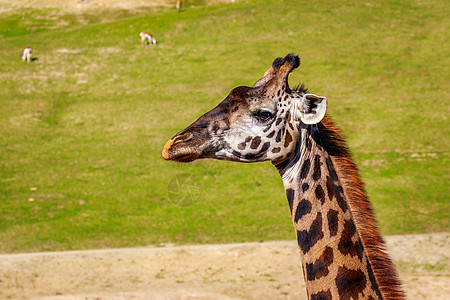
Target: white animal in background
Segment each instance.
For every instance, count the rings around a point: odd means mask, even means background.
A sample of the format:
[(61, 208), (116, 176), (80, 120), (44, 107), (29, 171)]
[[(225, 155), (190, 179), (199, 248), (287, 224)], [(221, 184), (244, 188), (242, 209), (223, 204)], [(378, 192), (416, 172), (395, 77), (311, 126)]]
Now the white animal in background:
[(151, 33), (143, 31), (143, 32), (140, 33), (141, 41), (141, 42), (143, 46), (151, 44), (156, 44), (157, 42), (153, 35)]
[(33, 49), (29, 46), (28, 46), (24, 48), (22, 58), (23, 61), (31, 62), (32, 50)]

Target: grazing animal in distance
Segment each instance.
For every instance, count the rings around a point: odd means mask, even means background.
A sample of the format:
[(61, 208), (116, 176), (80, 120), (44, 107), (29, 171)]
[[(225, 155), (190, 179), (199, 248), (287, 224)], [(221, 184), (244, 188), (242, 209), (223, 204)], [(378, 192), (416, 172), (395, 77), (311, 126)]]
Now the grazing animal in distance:
[(404, 299), (404, 293), (394, 265), (388, 255), (357, 168), (351, 157), (343, 136), (338, 128), (326, 113), (328, 101), (325, 97), (310, 93), (302, 85), (292, 90), (288, 84), (288, 75), (301, 64), (299, 57), (289, 53), (286, 57), (274, 59), (272, 65), (252, 87), (243, 86), (233, 89), (224, 100), (189, 126), (179, 132), (165, 144), (161, 154), (164, 159), (187, 163), (199, 159), (208, 158), (246, 163), (271, 161), (281, 176), (285, 189), (298, 244), (309, 299)]
[(151, 33), (143, 31), (143, 32), (140, 33), (141, 41), (142, 46), (149, 45), (150, 43), (152, 44), (156, 44), (157, 42), (153, 35)]
[(29, 46), (26, 46), (23, 51), (22, 58), (23, 61), (31, 62), (32, 50), (33, 49)]

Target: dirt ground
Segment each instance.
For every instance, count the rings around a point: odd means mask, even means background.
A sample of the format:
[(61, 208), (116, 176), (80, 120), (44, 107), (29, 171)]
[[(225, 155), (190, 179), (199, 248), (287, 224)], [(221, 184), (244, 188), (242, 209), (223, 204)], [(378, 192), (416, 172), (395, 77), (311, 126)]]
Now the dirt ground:
[[(83, 300), (126, 299), (306, 299), (306, 295), (297, 246), (294, 241), (272, 242), (222, 245), (145, 247), (139, 248), (26, 254), (0, 255), (0, 299), (44, 299), (60, 300), (79, 299)], [(389, 252), (398, 267), (410, 299), (450, 299), (450, 271), (449, 267), (450, 247), (450, 233), (418, 235), (390, 236), (386, 238)]]
[[(13, 0), (15, 1), (7, 0), (0, 0), (0, 13), (11, 12), (19, 10), (21, 8), (49, 9), (57, 9), (64, 13), (81, 13), (90, 10), (97, 10), (100, 8), (124, 9), (131, 10), (143, 7), (168, 7), (172, 6), (175, 7), (177, 0)], [(204, 2), (208, 5), (212, 5), (220, 3), (225, 3), (236, 2), (240, 0), (231, 1), (233, 0), (207, 0)], [(189, 2), (183, 1), (184, 6), (189, 5)]]

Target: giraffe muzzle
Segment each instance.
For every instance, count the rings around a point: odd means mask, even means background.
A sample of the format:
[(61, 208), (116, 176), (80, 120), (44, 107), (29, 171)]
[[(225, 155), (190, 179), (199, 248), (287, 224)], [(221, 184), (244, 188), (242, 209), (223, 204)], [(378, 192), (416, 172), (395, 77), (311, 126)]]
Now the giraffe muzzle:
[(185, 133), (177, 135), (168, 141), (165, 145), (162, 151), (162, 155), (163, 159), (167, 160), (171, 160), (184, 163), (191, 162), (195, 160), (199, 157), (199, 154), (189, 151), (189, 147), (186, 147), (182, 144), (189, 142), (192, 138), (192, 134), (186, 131)]

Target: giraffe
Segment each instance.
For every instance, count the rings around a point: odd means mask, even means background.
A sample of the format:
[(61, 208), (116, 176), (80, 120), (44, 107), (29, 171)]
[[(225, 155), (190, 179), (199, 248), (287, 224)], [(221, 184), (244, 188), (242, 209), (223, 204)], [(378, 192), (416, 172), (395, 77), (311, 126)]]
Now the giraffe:
[(162, 151), (162, 158), (184, 163), (206, 158), (249, 163), (265, 161), (271, 161), (281, 176), (285, 189), (299, 248), (302, 267), (309, 299), (404, 299), (404, 292), (394, 266), (385, 250), (384, 242), (378, 230), (374, 215), (356, 166), (353, 162), (342, 134), (326, 112), (327, 98), (309, 93), (303, 84), (291, 90), (288, 84), (288, 75), (301, 64), (299, 57), (289, 53), (285, 58), (277, 58), (263, 76), (252, 87), (238, 86), (220, 103), (189, 126), (178, 133), (166, 143)]

